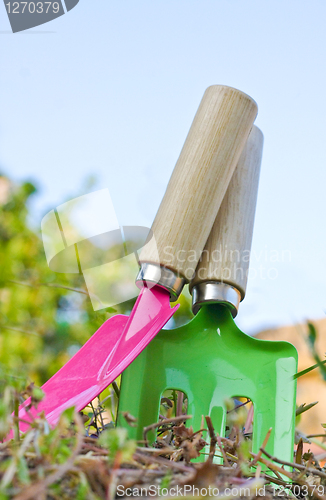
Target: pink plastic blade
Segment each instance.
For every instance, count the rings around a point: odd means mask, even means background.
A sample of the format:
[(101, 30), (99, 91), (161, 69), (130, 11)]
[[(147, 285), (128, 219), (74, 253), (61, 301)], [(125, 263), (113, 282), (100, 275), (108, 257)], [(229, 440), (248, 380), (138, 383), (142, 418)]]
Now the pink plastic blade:
[[(19, 411), (19, 418), (29, 422), (43, 411), (50, 425), (54, 426), (64, 410), (72, 406), (78, 411), (82, 409), (118, 377), (123, 370), (133, 361), (172, 316), (179, 306), (170, 309), (169, 294), (163, 289), (156, 286), (152, 289), (142, 289), (129, 318), (123, 315), (118, 315), (108, 319), (74, 356), (52, 377), (42, 386), (45, 396), (36, 409), (32, 408), (26, 412), (26, 407), (30, 405), (30, 398), (21, 405)], [(19, 429), (24, 432), (28, 429), (29, 425), (22, 422)], [(11, 433), (8, 438), (12, 437)]]
[[(124, 315), (116, 315), (105, 322), (73, 357), (54, 375), (42, 386), (45, 396), (36, 409), (32, 407), (27, 413), (25, 407), (30, 405), (30, 398), (21, 405), (19, 411), (19, 417), (27, 421), (31, 421), (31, 417), (35, 417), (43, 411), (50, 425), (55, 425), (63, 411), (71, 406), (75, 406), (78, 411), (83, 408), (101, 392), (106, 388), (99, 380), (99, 372), (106, 360), (109, 352), (113, 350), (120, 337), (127, 322), (128, 317)], [(28, 424), (20, 423), (20, 429), (24, 432), (29, 428)]]
[(147, 288), (142, 288), (121, 336), (115, 347), (109, 355), (100, 372), (101, 379), (106, 380), (110, 380), (107, 385), (117, 377), (142, 351), (173, 315), (180, 305), (178, 305), (171, 309), (169, 292), (159, 286), (155, 286), (151, 289)]

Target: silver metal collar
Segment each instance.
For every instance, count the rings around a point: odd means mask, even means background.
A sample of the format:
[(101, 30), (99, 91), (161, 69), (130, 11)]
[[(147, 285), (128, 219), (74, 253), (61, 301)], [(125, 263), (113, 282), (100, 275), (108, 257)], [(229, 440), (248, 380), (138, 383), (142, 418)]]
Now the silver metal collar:
[(170, 294), (170, 300), (173, 302), (177, 300), (184, 286), (187, 282), (187, 280), (170, 269), (164, 267), (157, 264), (149, 263), (141, 263), (141, 267), (136, 279), (136, 285), (140, 288), (145, 285), (148, 285), (150, 287), (155, 285), (161, 286), (167, 290)]
[(194, 314), (197, 314), (202, 305), (210, 303), (219, 303), (227, 305), (230, 309), (233, 317), (237, 316), (240, 300), (241, 302), (241, 294), (236, 288), (229, 284), (221, 282), (212, 281), (210, 282), (203, 282), (194, 286), (192, 290), (192, 309)]

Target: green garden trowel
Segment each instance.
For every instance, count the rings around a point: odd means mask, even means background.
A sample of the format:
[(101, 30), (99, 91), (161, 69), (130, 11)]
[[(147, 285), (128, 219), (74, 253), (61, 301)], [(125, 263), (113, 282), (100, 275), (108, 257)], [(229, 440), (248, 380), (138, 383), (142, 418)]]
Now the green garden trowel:
[(290, 462), (293, 458), (296, 386), (293, 376), (297, 368), (297, 352), (293, 345), (283, 342), (259, 340), (245, 335), (234, 323), (240, 301), (244, 298), (246, 286), (263, 141), (263, 135), (257, 127), (253, 127), (234, 173), (190, 286), (193, 299), (193, 311), (196, 316), (187, 324), (173, 330), (162, 330), (123, 373), (117, 424), (127, 426), (122, 417), (122, 412), (128, 412), (137, 418), (137, 428), (128, 427), (131, 437), (141, 440), (143, 428), (158, 420), (162, 394), (167, 388), (181, 391), (186, 395), (188, 402), (187, 413), (193, 417), (188, 422), (196, 431), (201, 428), (202, 415), (210, 415), (215, 428), (221, 436), (225, 435), (226, 416), (225, 399), (233, 397), (247, 397), (252, 401), (254, 410), (252, 451), (257, 453), (268, 431), (272, 426), (272, 432), (266, 448), (273, 455)]

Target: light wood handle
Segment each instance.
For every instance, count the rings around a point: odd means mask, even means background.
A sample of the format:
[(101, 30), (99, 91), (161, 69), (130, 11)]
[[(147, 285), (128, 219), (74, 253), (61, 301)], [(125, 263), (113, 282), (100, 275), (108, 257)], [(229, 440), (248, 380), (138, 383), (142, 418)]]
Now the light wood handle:
[(263, 133), (254, 125), (240, 158), (204, 249), (194, 277), (190, 284), (190, 289), (199, 283), (216, 281), (231, 284), (241, 293), (241, 301), (245, 296), (255, 213), (263, 143)]
[(201, 254), (228, 186), (257, 114), (257, 106), (254, 100), (240, 91), (226, 86), (216, 85), (208, 88), (205, 92), (171, 177), (152, 227), (154, 238), (147, 243), (140, 254), (140, 262), (159, 264), (171, 269), (189, 282), (192, 278)]

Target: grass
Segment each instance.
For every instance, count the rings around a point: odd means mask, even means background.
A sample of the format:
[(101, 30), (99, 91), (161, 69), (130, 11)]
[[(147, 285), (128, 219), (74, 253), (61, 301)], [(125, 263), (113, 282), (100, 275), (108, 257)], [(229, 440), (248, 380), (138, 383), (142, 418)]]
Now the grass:
[[(18, 416), (12, 416), (11, 411), (20, 403), (22, 394), (33, 397), (35, 405), (42, 397), (40, 390), (32, 386), (22, 390), (22, 381), (3, 376), (1, 381), (3, 397), (0, 408), (0, 432), (3, 439), (9, 430), (16, 429), (15, 439), (0, 444), (0, 500), (63, 500), (67, 499), (86, 500), (111, 500), (125, 496), (162, 496), (172, 499), (178, 493), (190, 498), (194, 494), (199, 498), (218, 495), (219, 499), (234, 498), (277, 497), (296, 498), (311, 497), (324, 500), (324, 485), (326, 481), (326, 471), (318, 462), (312, 453), (302, 454), (302, 437), (299, 441), (293, 463), (285, 463), (264, 451), (270, 434), (267, 435), (258, 454), (250, 452), (250, 439), (243, 432), (248, 423), (250, 401), (238, 402), (236, 408), (232, 400), (226, 402), (229, 412), (227, 437), (220, 437), (215, 431), (211, 419), (207, 416), (203, 419), (201, 429), (193, 429), (185, 425), (189, 416), (185, 415), (186, 401), (173, 391), (163, 395), (161, 409), (167, 409), (168, 415), (162, 415), (159, 421), (144, 429), (144, 441), (140, 444), (128, 438), (126, 428), (115, 428), (110, 419), (115, 411), (112, 401), (118, 394), (117, 388), (96, 403), (77, 414), (72, 408), (64, 412), (55, 428), (51, 429), (43, 416), (34, 420), (29, 431), (18, 436)], [(147, 439), (148, 430), (157, 429), (157, 440), (150, 444)], [(129, 425), (135, 425), (135, 419), (127, 413), (125, 417)], [(204, 462), (195, 461), (200, 457)]]

